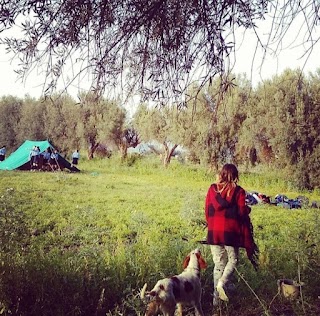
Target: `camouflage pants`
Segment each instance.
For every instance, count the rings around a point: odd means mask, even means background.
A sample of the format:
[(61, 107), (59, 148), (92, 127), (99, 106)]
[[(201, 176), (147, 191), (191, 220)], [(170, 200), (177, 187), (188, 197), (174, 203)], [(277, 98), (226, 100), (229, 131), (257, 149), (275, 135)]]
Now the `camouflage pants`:
[(213, 280), (214, 278), (214, 296), (218, 296), (217, 295), (216, 287), (219, 280), (221, 280), (223, 284), (226, 284), (230, 279), (234, 271), (238, 261), (239, 253), (239, 249), (231, 246), (211, 245), (210, 247), (214, 263)]

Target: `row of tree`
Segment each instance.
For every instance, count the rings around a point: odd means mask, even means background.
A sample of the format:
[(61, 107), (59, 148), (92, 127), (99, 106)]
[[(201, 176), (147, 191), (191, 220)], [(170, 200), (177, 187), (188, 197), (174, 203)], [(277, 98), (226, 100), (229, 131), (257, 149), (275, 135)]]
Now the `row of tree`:
[(78, 103), (68, 96), (52, 99), (37, 100), (27, 97), (23, 100), (12, 97), (2, 97), (0, 104), (0, 110), (3, 118), (0, 123), (0, 142), (13, 150), (26, 139), (49, 139), (63, 152), (69, 152), (75, 148), (88, 148), (88, 158), (92, 158), (95, 152), (105, 152), (112, 147), (120, 151), (122, 159), (126, 157), (128, 148), (137, 146), (140, 141), (155, 140), (164, 147), (161, 151), (164, 165), (168, 165), (179, 144), (188, 150), (188, 159), (196, 163), (201, 163), (216, 168), (227, 160), (251, 166), (261, 163), (278, 168), (287, 168), (292, 174), (292, 178), (300, 187), (313, 188), (320, 185), (320, 127), (318, 120), (320, 105), (320, 71), (305, 76), (298, 70), (286, 70), (282, 74), (264, 82), (253, 88), (251, 82), (244, 77), (228, 78), (229, 88), (221, 91), (221, 79), (216, 79), (182, 109), (167, 105), (160, 108), (148, 106), (144, 104), (138, 105), (134, 116), (128, 121), (127, 113), (116, 100), (96, 99), (89, 95), (82, 97)]
[[(279, 76), (275, 76), (253, 88), (250, 82), (243, 76), (228, 79), (230, 83), (229, 88), (221, 92), (221, 81), (217, 80), (203, 91), (193, 103), (189, 103), (188, 107), (178, 111), (174, 108), (150, 109), (143, 105), (138, 108), (135, 118), (136, 127), (144, 138), (148, 139), (153, 138), (164, 144), (165, 148), (169, 148), (169, 144), (182, 144), (189, 149), (189, 157), (196, 162), (204, 162), (215, 168), (227, 161), (233, 161), (239, 164), (244, 164), (249, 167), (260, 163), (277, 168), (286, 168), (292, 176), (292, 180), (301, 188), (313, 188), (320, 185), (320, 126), (318, 122), (318, 118), (320, 111), (320, 71), (305, 77), (299, 70), (292, 71), (288, 69)], [(170, 151), (164, 150), (169, 154), (165, 156), (166, 162), (170, 162)]]
[(135, 147), (138, 143), (137, 135), (133, 130), (129, 128), (126, 122), (126, 112), (124, 108), (120, 107), (116, 101), (111, 101), (104, 99), (96, 100), (92, 95), (80, 96), (80, 102), (76, 102), (68, 95), (62, 96), (53, 96), (52, 98), (36, 99), (26, 96), (23, 100), (13, 96), (6, 96), (1, 98), (0, 105), (1, 116), (0, 129), (0, 138), (1, 144), (6, 146), (9, 152), (14, 150), (23, 142), (27, 139), (36, 140), (42, 140), (46, 139), (50, 140), (61, 153), (66, 155), (76, 149), (87, 149), (89, 159), (93, 158), (95, 152), (99, 152), (102, 155), (109, 155), (113, 147), (118, 149), (126, 156), (126, 149), (131, 146)]

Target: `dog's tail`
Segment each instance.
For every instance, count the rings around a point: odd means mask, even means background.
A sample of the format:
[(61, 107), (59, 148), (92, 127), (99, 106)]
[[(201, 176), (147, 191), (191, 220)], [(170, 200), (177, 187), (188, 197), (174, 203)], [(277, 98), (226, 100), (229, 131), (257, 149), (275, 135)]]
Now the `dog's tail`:
[(146, 282), (141, 290), (140, 295), (140, 297), (143, 301), (145, 298), (146, 291), (147, 287), (147, 283)]

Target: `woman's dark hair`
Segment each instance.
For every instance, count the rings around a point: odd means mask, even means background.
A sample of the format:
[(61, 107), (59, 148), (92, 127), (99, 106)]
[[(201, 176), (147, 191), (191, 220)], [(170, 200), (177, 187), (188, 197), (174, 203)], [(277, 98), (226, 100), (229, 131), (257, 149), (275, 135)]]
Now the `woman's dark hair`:
[(239, 175), (237, 167), (233, 164), (225, 164), (221, 170), (219, 176), (219, 182), (222, 183), (228, 183), (230, 184), (235, 183), (235, 184), (237, 183), (239, 179)]
[(228, 190), (227, 196), (228, 195), (229, 195), (231, 190), (236, 187), (237, 183), (239, 179), (239, 175), (237, 167), (233, 164), (225, 164), (222, 168), (219, 174), (218, 179), (218, 190), (220, 193), (226, 189)]

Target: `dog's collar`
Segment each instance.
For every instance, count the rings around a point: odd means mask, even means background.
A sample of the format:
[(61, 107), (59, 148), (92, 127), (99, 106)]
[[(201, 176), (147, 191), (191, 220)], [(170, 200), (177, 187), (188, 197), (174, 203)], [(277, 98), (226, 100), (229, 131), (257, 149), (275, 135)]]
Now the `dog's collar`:
[(189, 269), (193, 269), (199, 271), (200, 271), (200, 269), (195, 267), (187, 267), (186, 270)]

